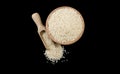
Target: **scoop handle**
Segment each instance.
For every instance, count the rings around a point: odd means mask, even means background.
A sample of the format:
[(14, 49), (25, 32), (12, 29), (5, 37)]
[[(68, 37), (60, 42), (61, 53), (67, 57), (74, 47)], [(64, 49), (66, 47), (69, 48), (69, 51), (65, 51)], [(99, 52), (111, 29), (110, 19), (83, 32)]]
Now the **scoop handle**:
[(32, 19), (33, 19), (38, 29), (38, 33), (39, 33), (44, 30), (45, 30), (45, 28), (41, 21), (40, 15), (37, 13), (33, 13), (32, 15)]

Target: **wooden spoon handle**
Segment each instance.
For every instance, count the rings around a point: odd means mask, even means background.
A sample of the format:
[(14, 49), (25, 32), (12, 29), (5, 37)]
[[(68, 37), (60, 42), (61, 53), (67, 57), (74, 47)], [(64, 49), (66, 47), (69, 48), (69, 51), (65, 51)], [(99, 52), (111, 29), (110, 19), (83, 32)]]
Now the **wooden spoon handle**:
[(38, 29), (38, 33), (39, 33), (44, 30), (45, 30), (45, 28), (41, 21), (40, 15), (38, 13), (34, 13), (33, 15), (32, 13), (32, 18), (34, 21)]

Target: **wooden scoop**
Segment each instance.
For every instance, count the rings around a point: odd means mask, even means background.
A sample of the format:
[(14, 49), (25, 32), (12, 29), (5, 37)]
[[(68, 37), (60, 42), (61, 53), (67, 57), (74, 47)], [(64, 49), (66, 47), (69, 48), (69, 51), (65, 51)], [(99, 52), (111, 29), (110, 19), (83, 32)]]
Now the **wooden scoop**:
[(41, 21), (40, 15), (38, 13), (34, 13), (33, 15), (32, 13), (32, 18), (37, 26), (38, 30), (38, 33), (46, 49), (51, 49), (51, 46), (55, 47), (57, 50), (57, 48), (61, 48), (63, 47), (59, 44), (52, 41), (47, 34), (44, 26)]
[(33, 13), (32, 16), (32, 18), (36, 25), (38, 29), (38, 33), (46, 49), (48, 49), (48, 48), (47, 44), (43, 38), (42, 34), (45, 33), (45, 28), (41, 21), (40, 15), (37, 13)]

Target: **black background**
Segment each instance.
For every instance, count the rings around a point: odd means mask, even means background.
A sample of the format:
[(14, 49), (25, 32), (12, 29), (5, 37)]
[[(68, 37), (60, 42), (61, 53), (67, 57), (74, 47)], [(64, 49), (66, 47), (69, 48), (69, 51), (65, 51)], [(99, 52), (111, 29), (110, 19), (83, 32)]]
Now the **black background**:
[[(8, 46), (11, 50), (7, 50), (10, 55), (5, 58), (10, 62), (7, 62), (7, 64), (12, 66), (15, 65), (15, 67), (22, 67), (22, 69), (27, 68), (38, 68), (35, 70), (38, 70), (50, 72), (78, 72), (81, 70), (86, 70), (92, 69), (91, 71), (95, 70), (95, 69), (99, 64), (97, 58), (98, 51), (96, 48), (96, 26), (97, 24), (95, 23), (96, 5), (95, 1), (91, 0), (30, 0), (26, 1), (16, 1), (6, 7), (6, 15), (8, 16), (7, 19), (12, 20), (7, 25), (7, 29), (10, 31), (5, 31), (7, 35), (5, 35), (6, 37), (6, 39)], [(43, 23), (45, 26), (45, 24), (47, 17), (52, 10), (61, 6), (70, 6), (78, 10), (82, 15), (84, 19), (85, 23), (85, 30), (83, 35), (81, 39), (77, 42), (71, 45), (65, 46), (66, 51), (70, 52), (69, 53), (65, 58), (69, 60), (65, 62), (59, 62), (56, 64), (47, 63), (47, 61), (43, 53), (43, 52), (45, 49), (43, 44), (37, 32), (37, 28), (31, 17), (32, 14), (36, 12), (38, 12), (40, 15)], [(9, 22), (5, 22), (3, 23), (7, 23)]]

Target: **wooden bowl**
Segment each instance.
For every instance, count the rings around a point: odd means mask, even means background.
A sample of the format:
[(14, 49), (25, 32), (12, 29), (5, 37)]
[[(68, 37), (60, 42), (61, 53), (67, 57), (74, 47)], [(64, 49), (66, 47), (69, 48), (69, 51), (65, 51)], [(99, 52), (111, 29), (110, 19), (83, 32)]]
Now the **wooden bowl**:
[(74, 43), (80, 39), (83, 34), (85, 26), (85, 25), (82, 15), (81, 16), (80, 12), (73, 8), (68, 6), (61, 6), (63, 7), (59, 7), (53, 10), (49, 15), (46, 21), (46, 31), (49, 36), (53, 41), (62, 45), (69, 45)]

